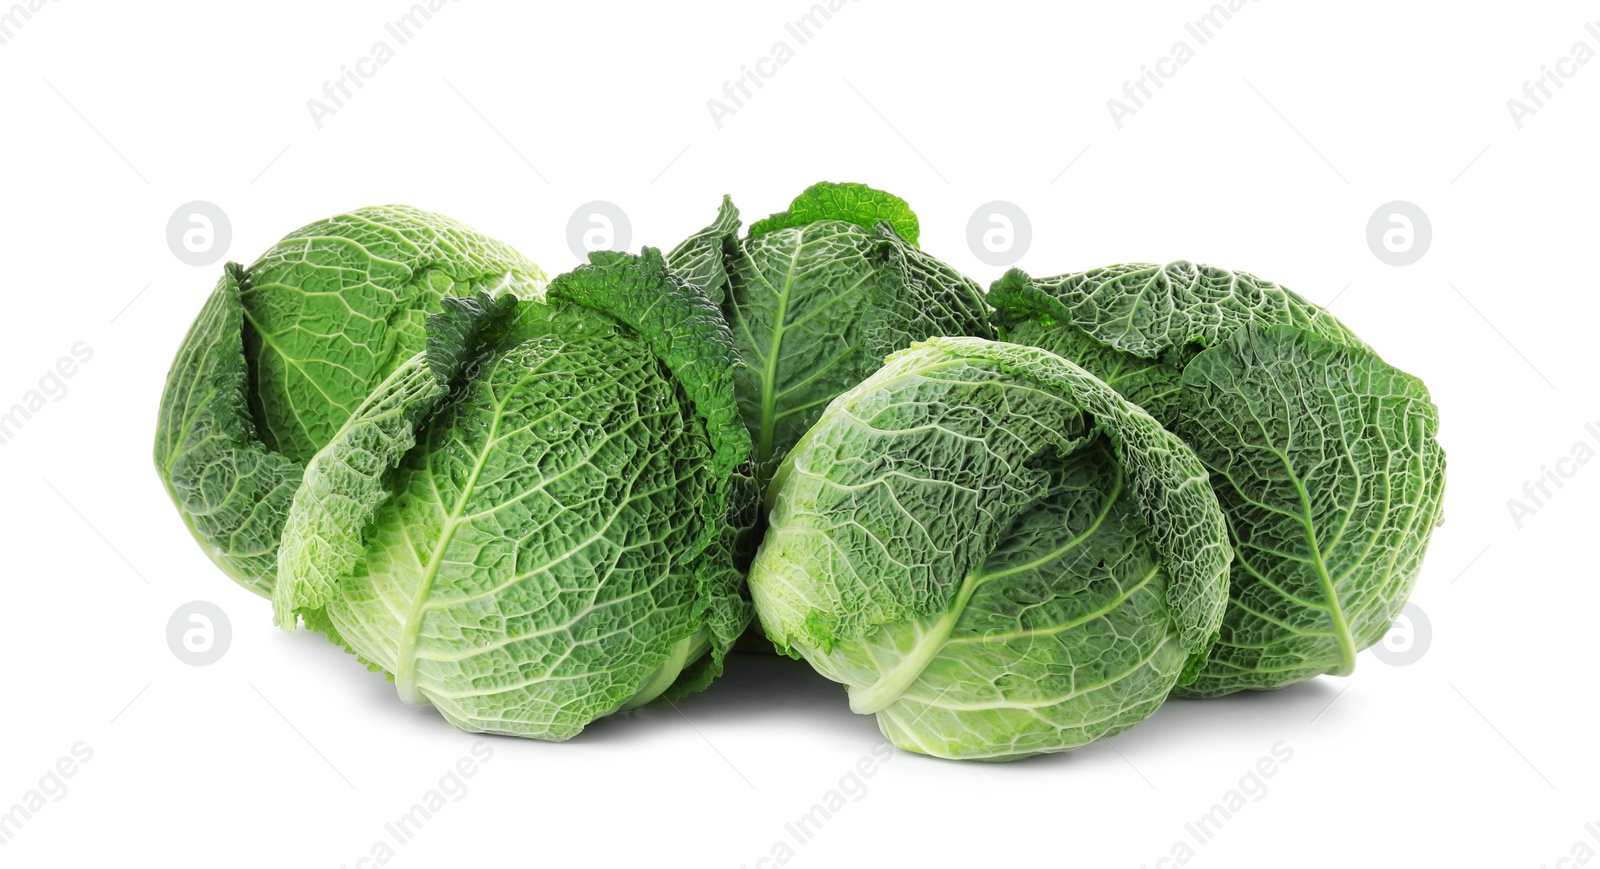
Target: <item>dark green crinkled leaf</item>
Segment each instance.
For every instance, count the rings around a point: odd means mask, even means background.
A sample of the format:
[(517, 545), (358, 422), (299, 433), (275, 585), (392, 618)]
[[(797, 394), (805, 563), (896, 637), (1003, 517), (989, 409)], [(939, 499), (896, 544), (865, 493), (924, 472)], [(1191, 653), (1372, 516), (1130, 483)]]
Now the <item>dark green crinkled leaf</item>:
[(1179, 367), (1202, 348), (1212, 346), (1244, 325), (1252, 323), (1294, 326), (1339, 343), (1362, 347), (1360, 340), (1332, 315), (1280, 285), (1249, 274), (1185, 261), (1161, 265), (1140, 263), (1119, 265), (1048, 278), (1034, 279), (1014, 268), (993, 285), (988, 299), (997, 311), (996, 320), (1004, 326), (1045, 315), (1058, 322), (1074, 324), (1100, 343), (1140, 358), (1162, 360)]
[(771, 471), (832, 399), (878, 368), (885, 356), (918, 340), (941, 335), (991, 335), (981, 287), (909, 243), (900, 233), (914, 230), (914, 217), (899, 198), (857, 185), (819, 184), (802, 194), (790, 211), (761, 222), (744, 240), (735, 238), (730, 204), (725, 202), (718, 221), (674, 250), (673, 270), (692, 275), (707, 274), (701, 253), (714, 248), (722, 252), (727, 286), (722, 308), (744, 362), (736, 381), (740, 412), (754, 439), (758, 483), (764, 488)]
[(241, 339), (243, 311), (239, 298), (242, 267), (230, 264), (179, 348), (170, 370), (159, 414), (154, 454), (155, 465), (184, 522), (207, 555), (228, 575), (256, 594), (270, 596), (283, 521), (302, 474), (302, 464), (268, 450), (259, 438), (246, 401), (248, 374)]
[(156, 465), (183, 518), (209, 556), (239, 582), (262, 596), (272, 594), (281, 529), (304, 464), (317, 452), (386, 377), (425, 347), (425, 316), (438, 310), (444, 298), (483, 292), (528, 297), (543, 293), (544, 273), (509, 248), (443, 216), (401, 206), (361, 209), (307, 226), (287, 236), (247, 269), (234, 264), (195, 322), (171, 370), (157, 435)]
[(648, 343), (659, 359), (670, 368), (701, 414), (716, 456), (719, 475), (730, 474), (750, 459), (750, 438), (732, 401), (734, 374), (741, 360), (726, 323), (703, 289), (683, 281), (672, 272), (658, 249), (647, 247), (637, 256), (603, 250), (589, 254), (591, 263), (564, 274), (549, 286), (550, 303), (570, 302), (604, 314), (631, 328)]
[(1389, 366), (1368, 350), (1335, 344), (1292, 327), (1247, 327), (1195, 358), (1184, 371), (1183, 412), (1178, 432), (1206, 463), (1229, 519), (1236, 550), (1230, 605), (1208, 667), (1186, 693), (1209, 697), (1248, 688), (1271, 688), (1328, 673), (1347, 675), (1355, 668), (1357, 652), (1380, 642), (1414, 587), (1431, 531), (1440, 522), (1445, 458), (1437, 442), (1438, 413), (1421, 381)]
[(718, 533), (694, 564), (697, 604), (694, 617), (708, 626), (714, 640), (710, 653), (686, 667), (681, 675), (663, 694), (668, 700), (675, 700), (706, 688), (722, 671), (725, 656), (754, 621), (746, 577), (757, 541), (760, 498), (753, 475), (753, 464), (748, 462), (734, 472), (729, 482), (727, 511)]
[[(1181, 393), (1182, 369), (1157, 359), (1144, 358), (1100, 342), (1074, 323), (1057, 317), (1053, 300), (1032, 298), (1017, 291), (1014, 283), (1009, 289), (1013, 294), (995, 300), (1005, 306), (1003, 324), (996, 328), (1002, 340), (1041, 348), (1073, 361), (1095, 375), (1164, 424), (1169, 426), (1176, 421)], [(1002, 280), (1013, 280), (1014, 270)]]
[(734, 381), (743, 363), (724, 319), (703, 288), (679, 278), (656, 248), (645, 247), (637, 257), (606, 251), (590, 253), (591, 264), (561, 276), (549, 286), (551, 303), (572, 302), (616, 319), (642, 337), (675, 377), (698, 411), (713, 451), (713, 488), (704, 499), (705, 532), (688, 554), (699, 558), (694, 567), (699, 595), (699, 613), (715, 630), (708, 679), (720, 672), (722, 657), (752, 618), (741, 574), (732, 564), (756, 523), (748, 489), (752, 481), (752, 444), (734, 399)]

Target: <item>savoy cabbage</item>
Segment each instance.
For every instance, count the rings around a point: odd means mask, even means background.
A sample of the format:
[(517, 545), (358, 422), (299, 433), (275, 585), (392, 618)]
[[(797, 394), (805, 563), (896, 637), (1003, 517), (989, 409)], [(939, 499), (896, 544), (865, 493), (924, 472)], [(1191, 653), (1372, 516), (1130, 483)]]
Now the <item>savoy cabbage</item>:
[(1177, 261), (1166, 265), (1129, 264), (1037, 280), (1014, 268), (990, 289), (998, 327), (1007, 340), (1049, 349), (1076, 362), (1143, 407), (1192, 447), (1206, 466), (1228, 519), (1235, 550), (1227, 614), (1205, 670), (1179, 693), (1203, 696), (1278, 687), (1324, 674), (1349, 675), (1360, 651), (1382, 640), (1416, 582), (1432, 530), (1440, 522), (1446, 463), (1437, 436), (1438, 414), (1422, 381), (1387, 364), (1332, 315), (1282, 286), (1242, 272)]
[(770, 525), (749, 575), (750, 589), (767, 636), (782, 650), (803, 656), (823, 675), (848, 686), (852, 710), (877, 714), (882, 731), (901, 748), (951, 758), (1001, 760), (1072, 749), (1131, 726), (1154, 712), (1178, 682), (1195, 677), (1223, 616), (1229, 548), (1219, 504), (1194, 453), (1141, 410), (1074, 364), (1042, 350), (972, 338), (935, 338), (893, 356), (882, 369), (833, 402), (788, 455), (772, 480)]
[(920, 222), (902, 199), (864, 185), (819, 183), (741, 235), (739, 213), (725, 196), (714, 221), (665, 254), (600, 252), (554, 281), (513, 249), (443, 216), (401, 206), (360, 209), (294, 231), (248, 267), (230, 263), (186, 336), (169, 373), (156, 432), (155, 465), (187, 528), (218, 567), (270, 602), (280, 628), (313, 627), (460, 728), (561, 741), (601, 716), (706, 687), (747, 627), (846, 687), (852, 710), (873, 715), (896, 746), (941, 757), (998, 761), (1072, 749), (1139, 723), (1173, 694), (1211, 696), (1351, 672), (1357, 653), (1382, 639), (1415, 584), (1432, 529), (1440, 522), (1445, 466), (1436, 410), (1422, 381), (1392, 367), (1329, 313), (1283, 287), (1248, 274), (1186, 263), (1130, 264), (1037, 280), (1013, 268), (988, 291), (919, 248)]
[(427, 345), (375, 390), (307, 466), (287, 519), (273, 600), (278, 623), (289, 630), (302, 618), (392, 677), (403, 699), (430, 703), (460, 728), (557, 740), (569, 738), (598, 716), (707, 685), (751, 615), (733, 553), (754, 517), (749, 437), (735, 409), (731, 376), (738, 358), (726, 326), (699, 288), (675, 278), (656, 249), (638, 256), (605, 252), (550, 283), (546, 303), (487, 297), (446, 301), (446, 311), (429, 319)]

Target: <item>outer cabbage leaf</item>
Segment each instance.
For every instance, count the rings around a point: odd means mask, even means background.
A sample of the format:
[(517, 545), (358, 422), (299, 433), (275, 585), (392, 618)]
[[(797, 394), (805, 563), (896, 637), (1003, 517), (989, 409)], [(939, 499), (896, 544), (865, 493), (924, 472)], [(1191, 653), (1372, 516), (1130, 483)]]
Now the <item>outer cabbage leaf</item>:
[(246, 312), (245, 346), (252, 373), (251, 401), (264, 443), (271, 449), (302, 463), (327, 443), (360, 404), (394, 370), (424, 348), (426, 316), (439, 310), (441, 299), (481, 292), (538, 298), (546, 281), (543, 271), (508, 246), (447, 217), (402, 205), (360, 209), (312, 224), (289, 234), (250, 266), (242, 297)]
[(1013, 269), (990, 289), (998, 328), (1009, 340), (1051, 350), (1095, 373), (1185, 439), (1205, 461), (1224, 505), (1239, 556), (1232, 567), (1231, 600), (1218, 645), (1200, 678), (1180, 693), (1213, 696), (1248, 688), (1274, 688), (1326, 673), (1344, 675), (1353, 670), (1356, 652), (1379, 641), (1414, 586), (1429, 536), (1439, 521), (1445, 459), (1435, 439), (1437, 415), (1421, 382), (1385, 364), (1338, 319), (1284, 287), (1245, 273), (1180, 262), (1161, 266), (1134, 263), (1039, 280)]
[[(477, 330), (490, 338), (458, 373), (454, 390), (428, 418), (414, 446), (375, 430), (394, 425), (418, 400), (374, 401), (350, 431), (371, 426), (369, 435), (340, 436), (313, 460), (289, 527), (315, 529), (319, 502), (357, 505), (338, 521), (344, 541), (304, 547), (308, 558), (285, 558), (280, 586), (312, 590), (297, 605), (313, 626), (318, 607), (347, 647), (387, 672), (408, 701), (430, 703), (458, 728), (557, 740), (569, 738), (598, 716), (706, 685), (720, 670), (722, 656), (750, 619), (734, 557), (750, 525), (749, 438), (735, 410), (731, 378), (738, 359), (725, 323), (701, 290), (674, 278), (657, 250), (638, 257), (606, 253), (552, 283), (548, 303), (522, 302), (508, 325)], [(403, 375), (389, 379), (401, 395)]]
[(666, 257), (673, 271), (685, 282), (699, 286), (718, 307), (723, 304), (729, 280), (724, 249), (736, 236), (741, 222), (738, 211), (730, 197), (725, 195), (713, 222), (680, 242)]
[(1414, 587), (1432, 530), (1440, 521), (1445, 475), (1444, 455), (1436, 440), (1439, 416), (1422, 381), (1390, 367), (1369, 350), (1333, 344), (1309, 333), (1283, 326), (1249, 326), (1194, 359), (1183, 372), (1183, 410), (1177, 431), (1209, 467), (1236, 543), (1230, 606), (1208, 666), (1185, 693), (1210, 697), (1248, 688), (1271, 688), (1325, 674), (1348, 675), (1355, 667), (1357, 652), (1382, 640)]
[(551, 301), (577, 304), (604, 313), (641, 337), (693, 403), (711, 450), (711, 488), (702, 495), (701, 537), (691, 546), (691, 553), (703, 553), (693, 565), (697, 591), (696, 619), (704, 620), (711, 631), (710, 655), (703, 660), (702, 675), (673, 685), (679, 695), (691, 681), (697, 690), (720, 672), (723, 656), (753, 617), (742, 573), (748, 562), (757, 515), (751, 440), (735, 401), (736, 373), (743, 367), (739, 351), (710, 294), (676, 276), (658, 249), (646, 247), (638, 257), (611, 252), (591, 253), (593, 266), (572, 271), (551, 287)]
[(465, 370), (473, 365), (486, 329), (491, 330), (509, 314), (514, 300), (507, 295), (496, 301), (482, 294), (469, 299), (443, 299), (443, 311), (427, 319), (428, 349), (407, 361), (370, 395), (326, 446), (308, 462), (304, 484), (297, 491), (285, 523), (273, 597), (275, 620), (280, 627), (293, 630), (297, 615), (322, 608), (337, 593), (339, 580), (360, 562), (364, 549), (363, 532), (389, 494), (388, 475), (415, 444), (417, 429), (442, 402)]
[(185, 338), (171, 366), (160, 409), (154, 453), (156, 469), (186, 526), (213, 563), (246, 588), (263, 596), (270, 595), (283, 519), (304, 472), (301, 464), (264, 447), (246, 402), (248, 371), (241, 341), (243, 310), (239, 297), (243, 269), (231, 263)]
[(1212, 345), (1249, 323), (1291, 325), (1338, 343), (1363, 347), (1361, 340), (1331, 314), (1283, 286), (1247, 273), (1183, 261), (1161, 265), (1141, 263), (1117, 265), (1049, 278), (1033, 279), (1019, 269), (1012, 269), (992, 286), (989, 300), (997, 309), (996, 321), (1009, 327), (1047, 318), (1056, 322), (1073, 324), (1097, 341), (1139, 358), (1162, 360), (1179, 367), (1201, 349)]
[(1339, 343), (1364, 347), (1358, 338), (1330, 314), (1286, 288), (1250, 274), (1182, 261), (1165, 264), (1124, 264), (1039, 280), (1013, 268), (990, 288), (989, 301), (996, 308), (995, 321), (1007, 340), (1048, 349), (1083, 366), (1170, 427), (1176, 420), (1183, 366), (1197, 353), (1248, 323), (1293, 325)]
[[(674, 249), (673, 270), (713, 288), (727, 282), (722, 307), (745, 363), (736, 382), (741, 413), (755, 441), (758, 483), (763, 485), (791, 446), (821, 413), (827, 403), (878, 368), (885, 356), (918, 340), (941, 335), (990, 335), (986, 307), (979, 286), (919, 249), (901, 233), (915, 234), (915, 217), (899, 198), (857, 184), (821, 184), (809, 188), (786, 212), (758, 222), (744, 239), (734, 238), (738, 216), (726, 199), (715, 223)], [(706, 251), (721, 250), (722, 271), (707, 266)]]
[(804, 657), (825, 676), (847, 685), (855, 711), (876, 714), (886, 736), (903, 748), (945, 757), (999, 760), (1067, 750), (1130, 726), (1151, 713), (1212, 644), (1225, 604), (1229, 553), (1223, 516), (1199, 460), (1176, 437), (1084, 370), (1045, 351), (971, 338), (938, 338), (896, 354), (874, 375), (836, 400), (787, 457), (772, 482), (772, 520), (748, 580), (763, 627), (778, 648)]

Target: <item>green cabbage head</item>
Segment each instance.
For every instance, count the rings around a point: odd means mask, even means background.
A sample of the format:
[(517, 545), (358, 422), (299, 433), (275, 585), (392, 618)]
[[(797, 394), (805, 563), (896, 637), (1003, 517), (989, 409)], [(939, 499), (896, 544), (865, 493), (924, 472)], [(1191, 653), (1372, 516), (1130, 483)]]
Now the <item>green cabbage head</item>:
[(303, 619), (391, 677), (404, 700), (430, 704), (461, 729), (557, 740), (569, 738), (600, 716), (704, 687), (719, 671), (724, 653), (750, 620), (736, 553), (755, 516), (749, 436), (738, 415), (732, 382), (738, 356), (725, 322), (701, 290), (674, 277), (659, 251), (646, 248), (641, 256), (604, 252), (550, 283), (546, 303), (485, 295), (449, 300), (426, 324), (426, 345), (383, 380), (308, 462), (284, 526), (273, 603), (277, 623), (290, 631)]
[(998, 326), (1007, 340), (1048, 349), (1083, 366), (1148, 411), (1189, 445), (1206, 465), (1228, 521), (1235, 549), (1228, 610), (1207, 667), (1182, 694), (1214, 697), (1246, 689), (1273, 689), (1326, 674), (1349, 675), (1360, 652), (1384, 638), (1415, 585), (1431, 534), (1440, 522), (1446, 460), (1437, 438), (1439, 415), (1422, 381), (1386, 363), (1331, 314), (1276, 283), (1239, 271), (1185, 262), (1126, 264), (1037, 280), (1014, 268), (990, 289)]
[(748, 580), (763, 629), (780, 650), (806, 658), (820, 673), (847, 686), (853, 711), (876, 715), (884, 735), (901, 748), (947, 758), (1004, 760), (1072, 749), (1131, 726), (1150, 715), (1178, 684), (1197, 673), (1222, 618), (1230, 553), (1223, 516), (1204, 469), (1192, 451), (1137, 407), (1080, 368), (1046, 351), (976, 338), (935, 338), (893, 355), (879, 371), (833, 401), (789, 453), (771, 481), (771, 520)]
[(227, 574), (256, 594), (271, 596), (282, 524), (307, 461), (322, 448), (380, 383), (425, 346), (427, 316), (440, 311), (443, 299), (483, 294), (537, 298), (547, 282), (543, 271), (511, 248), (448, 217), (401, 205), (360, 209), (296, 229), (248, 267), (230, 262), (173, 359), (161, 405), (154, 455), (157, 470), (183, 520), (206, 554)]

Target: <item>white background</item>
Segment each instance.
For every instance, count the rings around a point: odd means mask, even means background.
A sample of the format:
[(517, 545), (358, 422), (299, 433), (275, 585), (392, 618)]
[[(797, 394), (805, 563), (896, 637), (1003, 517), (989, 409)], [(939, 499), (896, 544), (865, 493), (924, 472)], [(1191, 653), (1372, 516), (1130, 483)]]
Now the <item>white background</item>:
[[(1042, 275), (1131, 260), (1190, 259), (1260, 273), (1327, 305), (1394, 364), (1425, 378), (1441, 411), (1450, 472), (1446, 509), (1413, 599), (1432, 623), (1431, 645), (1408, 667), (1363, 654), (1356, 674), (1264, 695), (1170, 704), (1132, 731), (1072, 754), (1003, 765), (965, 765), (894, 752), (850, 803), (802, 845), (786, 829), (873, 751), (878, 730), (801, 662), (739, 657), (712, 690), (679, 705), (605, 720), (567, 745), (499, 739), (466, 790), (396, 852), (390, 865), (754, 865), (785, 842), (796, 865), (1156, 866), (1184, 841), (1196, 866), (1375, 865), (1551, 866), (1600, 841), (1593, 716), (1600, 462), (1560, 465), (1574, 474), (1517, 527), (1506, 502), (1597, 430), (1595, 249), (1600, 61), (1587, 64), (1518, 129), (1505, 103), (1581, 41), (1600, 51), (1600, 3), (1477, 4), (1250, 2), (1203, 47), (1184, 29), (1209, 3), (941, 4), (849, 3), (803, 46), (784, 30), (809, 4), (449, 4), (403, 47), (384, 29), (408, 4), (62, 2), (39, 8), (0, 48), (0, 259), (3, 269), (0, 411), (21, 400), (78, 341), (94, 355), (0, 450), (4, 552), (0, 811), (82, 741), (94, 755), (0, 851), (3, 866), (122, 864), (142, 854), (209, 865), (352, 866), (474, 743), (309, 632), (287, 635), (272, 627), (268, 605), (226, 580), (189, 540), (148, 457), (167, 363), (222, 267), (182, 264), (165, 242), (167, 219), (189, 200), (216, 202), (232, 220), (230, 258), (248, 262), (293, 227), (357, 206), (398, 201), (446, 212), (516, 245), (554, 275), (574, 265), (566, 224), (581, 202), (609, 200), (631, 216), (633, 244), (667, 246), (708, 221), (724, 192), (753, 220), (819, 179), (865, 181), (908, 198), (923, 220), (923, 247), (988, 284), (1002, 273), (968, 250), (966, 222), (982, 202), (1008, 200), (1030, 215), (1034, 239), (1018, 265)], [(1382, 264), (1365, 242), (1367, 219), (1391, 199), (1414, 202), (1432, 218), (1432, 248), (1408, 268)], [(167, 649), (168, 616), (195, 599), (216, 602), (232, 620), (232, 646), (217, 664), (192, 668)], [(1293, 757), (1204, 845), (1186, 830), (1280, 742)], [(1118, 130), (1105, 103), (1181, 39), (1196, 55)], [(381, 39), (396, 55), (318, 129), (305, 104)], [(705, 104), (782, 39), (795, 55), (718, 129)]]

